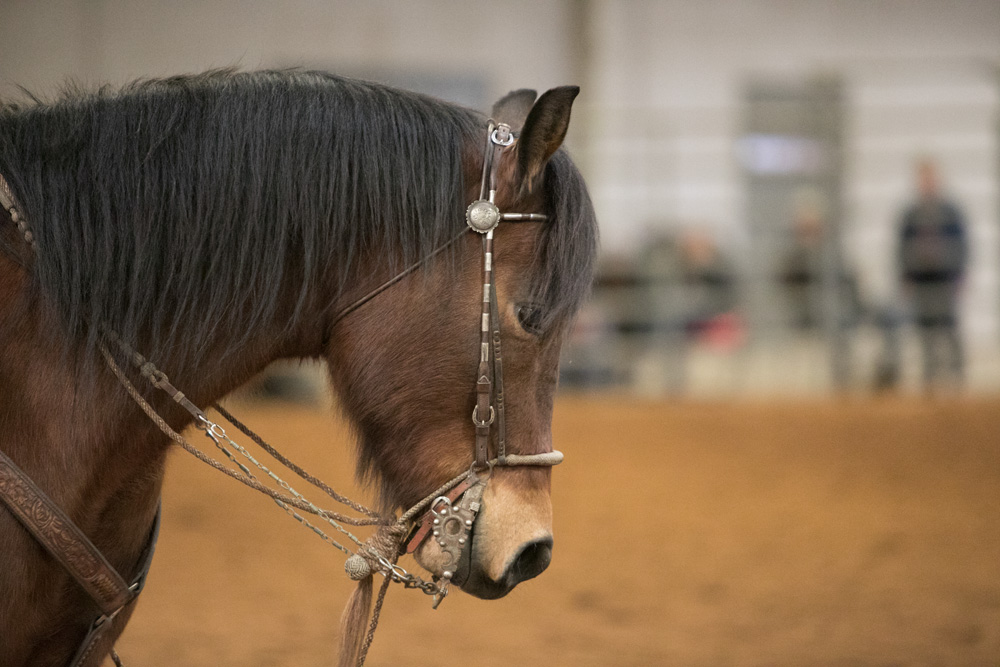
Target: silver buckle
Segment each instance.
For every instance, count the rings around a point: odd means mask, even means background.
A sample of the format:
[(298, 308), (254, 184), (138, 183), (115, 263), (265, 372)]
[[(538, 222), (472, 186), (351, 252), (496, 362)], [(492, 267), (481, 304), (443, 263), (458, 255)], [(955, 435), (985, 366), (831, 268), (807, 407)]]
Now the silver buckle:
[[(490, 137), (491, 141), (496, 145), (503, 147), (510, 146), (515, 140), (514, 136), (509, 126), (505, 124), (500, 124), (493, 131)], [(501, 140), (498, 135), (498, 133), (501, 128), (505, 128), (505, 132), (506, 140)]]

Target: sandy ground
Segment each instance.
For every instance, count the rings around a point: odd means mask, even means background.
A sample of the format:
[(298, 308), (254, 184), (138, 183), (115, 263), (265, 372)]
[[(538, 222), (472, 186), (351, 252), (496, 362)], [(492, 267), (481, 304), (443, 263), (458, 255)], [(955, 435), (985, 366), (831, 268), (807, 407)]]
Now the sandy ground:
[[(612, 398), (562, 398), (557, 405), (554, 434), (568, 461), (554, 471), (555, 559), (546, 572), (500, 601), (484, 602), (456, 592), (435, 612), (420, 592), (392, 588), (368, 664), (373, 665), (868, 665), (1000, 665), (1000, 400), (931, 402), (902, 400), (713, 405), (642, 402)], [(177, 665), (322, 666), (334, 664), (340, 611), (352, 587), (342, 572), (343, 556), (284, 515), (276, 506), (178, 451), (171, 460), (164, 499), (164, 525), (148, 588), (117, 649), (130, 667)], [(250, 405), (239, 410), (245, 419), (336, 486), (355, 492), (348, 431), (327, 412), (283, 405)]]

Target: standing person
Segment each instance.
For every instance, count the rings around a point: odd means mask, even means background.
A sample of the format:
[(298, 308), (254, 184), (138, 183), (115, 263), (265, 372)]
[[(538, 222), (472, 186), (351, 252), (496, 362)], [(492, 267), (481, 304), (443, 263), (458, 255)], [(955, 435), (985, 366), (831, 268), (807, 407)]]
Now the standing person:
[(946, 381), (961, 384), (964, 372), (964, 354), (959, 332), (957, 307), (958, 295), (968, 261), (968, 248), (965, 221), (959, 208), (941, 195), (937, 166), (927, 158), (916, 164), (918, 199), (904, 211), (900, 231), (899, 260), (902, 283), (909, 300), (922, 345), (924, 382), (927, 387)]
[[(793, 210), (791, 242), (785, 255), (778, 277), (784, 289), (792, 316), (792, 325), (798, 334), (795, 347), (801, 349), (805, 356), (799, 362), (799, 377), (813, 389), (831, 381), (835, 390), (845, 390), (851, 381), (851, 336), (860, 316), (860, 301), (855, 276), (847, 267), (839, 248), (840, 242), (835, 228), (826, 217), (823, 195), (819, 191), (804, 188), (796, 194)], [(819, 363), (821, 359), (828, 359), (828, 364)]]

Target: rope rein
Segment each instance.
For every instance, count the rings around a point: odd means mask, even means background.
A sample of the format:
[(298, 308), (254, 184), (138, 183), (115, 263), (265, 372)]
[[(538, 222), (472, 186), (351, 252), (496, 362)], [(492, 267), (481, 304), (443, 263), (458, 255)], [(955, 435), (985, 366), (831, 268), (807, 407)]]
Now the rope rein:
[[(130, 397), (156, 426), (176, 444), (199, 460), (250, 488), (268, 496), (286, 513), (333, 547), (348, 555), (345, 570), (351, 579), (359, 582), (358, 590), (345, 612), (345, 621), (353, 616), (367, 616), (370, 605), (371, 578), (376, 572), (384, 576), (361, 646), (343, 653), (357, 655), (357, 665), (363, 665), (373, 640), (389, 583), (400, 583), (405, 588), (414, 588), (434, 597), (434, 609), (448, 595), (448, 581), (428, 581), (407, 571), (397, 563), (403, 541), (417, 518), (453, 488), (468, 480), (470, 486), (483, 485), (486, 479), (476, 473), (476, 466), (447, 481), (396, 518), (388, 517), (347, 498), (293, 462), (217, 403), (212, 407), (225, 419), (281, 464), (335, 500), (366, 516), (353, 517), (318, 507), (250, 453), (247, 449), (232, 439), (220, 425), (209, 418), (169, 381), (167, 376), (113, 333), (106, 330), (99, 349), (108, 367)], [(198, 449), (167, 423), (128, 377), (108, 348), (106, 342), (115, 344), (153, 388), (163, 391), (194, 417), (196, 426), (237, 469), (230, 468)], [(496, 466), (554, 466), (564, 459), (560, 451), (529, 455), (507, 454), (502, 463), (498, 457), (487, 461), (486, 469), (490, 471)], [(314, 515), (328, 524), (356, 547), (353, 552), (302, 514)], [(341, 525), (378, 527), (364, 542)], [(261, 483), (251, 465), (288, 493), (283, 493)], [(234, 451), (249, 462), (249, 466), (238, 458)]]

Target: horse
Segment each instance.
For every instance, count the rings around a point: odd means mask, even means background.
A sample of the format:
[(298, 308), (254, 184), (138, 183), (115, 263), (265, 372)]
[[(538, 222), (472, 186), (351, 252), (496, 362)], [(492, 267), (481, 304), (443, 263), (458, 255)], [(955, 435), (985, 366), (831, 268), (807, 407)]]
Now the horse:
[[(323, 359), (340, 410), (357, 432), (357, 476), (375, 489), (380, 513), (406, 508), (474, 465), (472, 442), (488, 421), (477, 413), (477, 369), (482, 369), (483, 235), (467, 227), (465, 208), (483, 197), (484, 161), (495, 151), (488, 198), (497, 209), (524, 211), (523, 221), (491, 230), (496, 335), (503, 330), (507, 451), (528, 458), (552, 452), (551, 423), (561, 344), (592, 279), (597, 239), (596, 217), (581, 175), (562, 147), (577, 87), (512, 92), (493, 107), (492, 120), (511, 130), (508, 140), (490, 145), (488, 118), (482, 113), (421, 95), (320, 72), (219, 70), (87, 91), (70, 85), (53, 100), (29, 99), (0, 106), (0, 171), (12, 206), (0, 210), (0, 451), (36, 485), (128, 583), (148, 558), (170, 441), (166, 427), (178, 432), (198, 420), (178, 402), (144, 384), (135, 392), (163, 419), (160, 427), (146, 416), (102, 359), (110, 331), (122, 349), (141, 352), (196, 405), (211, 405), (279, 359)], [(5, 506), (0, 507), (0, 667), (97, 665), (108, 655), (134, 610), (134, 600), (107, 617), (109, 627), (82, 660), (73, 657), (99, 612), (94, 600)], [(547, 466), (490, 467), (461, 575), (453, 580), (472, 596), (495, 599), (545, 569), (552, 556), (550, 470)], [(416, 560), (435, 577), (450, 575), (447, 554), (431, 539), (416, 549)], [(496, 453), (501, 436), (494, 430), (478, 441)]]

